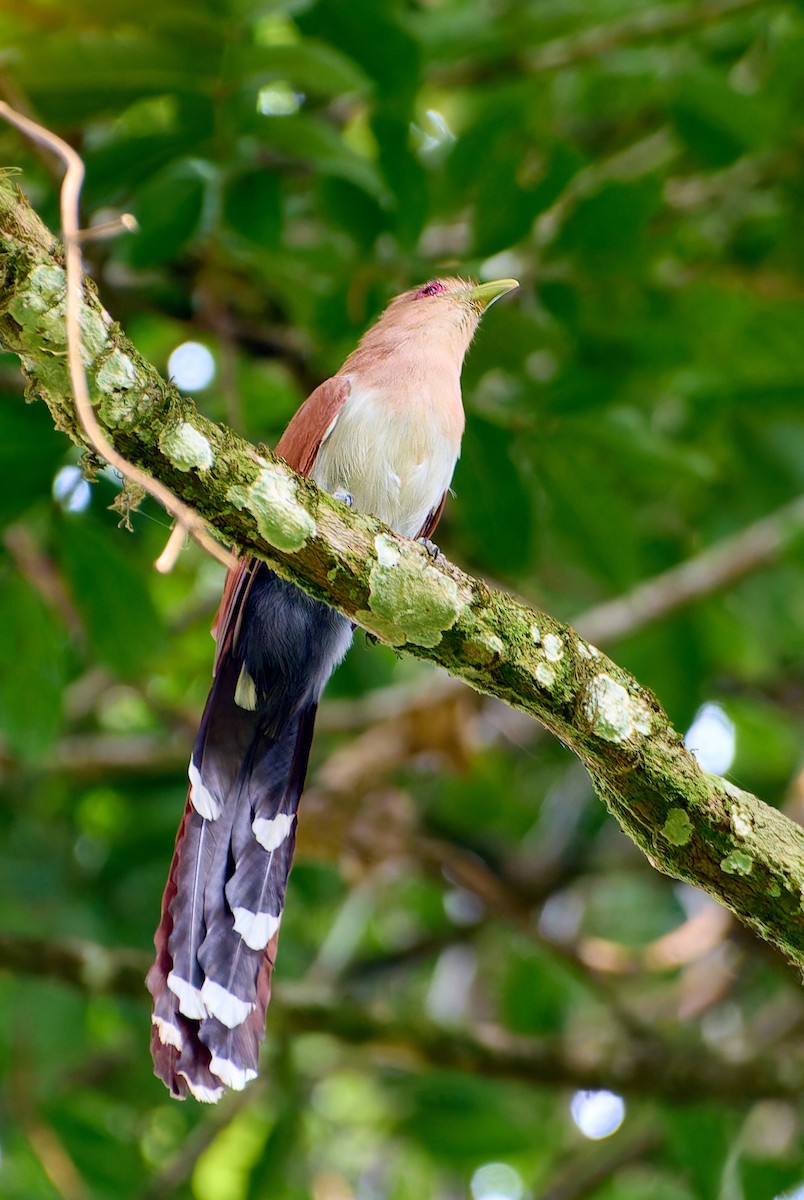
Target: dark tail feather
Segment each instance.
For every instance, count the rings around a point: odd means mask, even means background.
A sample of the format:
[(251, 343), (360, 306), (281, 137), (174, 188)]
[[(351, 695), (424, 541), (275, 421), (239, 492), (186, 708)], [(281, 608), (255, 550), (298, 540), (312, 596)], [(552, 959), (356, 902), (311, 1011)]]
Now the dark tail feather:
[(217, 669), (189, 766), (190, 791), (163, 900), (161, 920), (155, 937), (156, 957), (146, 983), (154, 999), (152, 1047), (156, 1072), (178, 1098), (191, 1093), (199, 1100), (216, 1102), (225, 1087), (240, 1089), (256, 1074), (280, 923), (295, 842), (296, 813), (305, 778), (318, 698), (323, 686), (352, 640), (349, 622), (259, 566), (231, 605), (220, 637)]
[(162, 916), (156, 940), (158, 955), (146, 981), (154, 998), (152, 1046), (156, 1071), (175, 1096), (185, 1096), (188, 1088), (197, 1099), (213, 1102), (220, 1098), (222, 1086), (240, 1089), (257, 1074), (258, 1048), (263, 1037), (279, 928), (295, 841), (296, 812), (303, 785), (315, 717), (314, 704), (274, 740), (259, 739), (245, 766), (235, 796), (230, 795), (218, 819), (202, 818), (188, 801), (164, 898)]

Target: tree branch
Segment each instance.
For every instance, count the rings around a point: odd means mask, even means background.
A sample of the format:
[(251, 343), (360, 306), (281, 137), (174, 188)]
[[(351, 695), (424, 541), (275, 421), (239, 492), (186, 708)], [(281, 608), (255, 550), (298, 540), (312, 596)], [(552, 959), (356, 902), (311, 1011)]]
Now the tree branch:
[[(256, 554), (281, 574), (403, 652), (439, 664), (480, 692), (496, 696), (539, 720), (581, 759), (609, 810), (659, 870), (701, 886), (795, 962), (804, 967), (804, 830), (753, 796), (702, 772), (650, 692), (566, 625), (474, 580), (445, 561), (433, 562), (423, 547), (400, 537), (369, 516), (353, 513), (263, 449), (259, 451), (227, 428), (209, 422), (139, 355), (101, 306), (91, 285), (85, 282), (81, 325), (84, 362), (96, 415), (117, 452), (162, 483), (214, 527), (223, 539)], [(65, 273), (58, 245), (15, 188), (0, 180), (0, 344), (20, 356), (30, 398), (44, 398), (58, 427), (80, 445), (88, 444), (70, 396), (65, 350)]]
[(639, 11), (607, 24), (592, 27), (544, 43), (515, 57), (496, 60), (487, 64), (458, 64), (440, 69), (436, 76), (440, 84), (464, 85), (490, 81), (501, 77), (510, 78), (512, 74), (530, 73), (536, 75), (562, 70), (606, 55), (621, 49), (677, 35), (735, 16), (764, 4), (766, 0), (695, 0), (690, 3), (664, 3)]
[[(759, 1061), (731, 1063), (692, 1038), (652, 1037), (648, 1039), (623, 1031), (614, 1050), (607, 1036), (596, 1047), (587, 1041), (579, 1054), (572, 1040), (560, 1037), (533, 1038), (513, 1035), (493, 1023), (478, 1023), (470, 1029), (447, 1028), (417, 1015), (389, 1015), (385, 1005), (367, 1006), (352, 996), (336, 999), (324, 988), (284, 984), (277, 986), (272, 1025), (274, 1036), (324, 1031), (350, 1045), (365, 1047), (384, 1060), (409, 1071), (434, 1066), (541, 1085), (616, 1089), (632, 1095), (657, 1096), (681, 1104), (708, 1099), (741, 1106), (748, 1100), (797, 1097), (802, 1087), (801, 1065), (780, 1045), (776, 1057), (765, 1053)], [(142, 978), (151, 957), (136, 950), (115, 951), (90, 942), (43, 940), (5, 934), (0, 939), (0, 968), (67, 983), (86, 993), (144, 997)]]

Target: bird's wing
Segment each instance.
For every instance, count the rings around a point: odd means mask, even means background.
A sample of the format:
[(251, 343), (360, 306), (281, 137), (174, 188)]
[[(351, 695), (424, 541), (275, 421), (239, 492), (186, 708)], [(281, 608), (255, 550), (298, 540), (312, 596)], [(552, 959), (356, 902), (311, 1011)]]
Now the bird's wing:
[[(331, 432), (350, 392), (350, 382), (343, 377), (334, 376), (320, 384), (302, 404), (286, 428), (275, 450), (299, 474), (308, 475), (312, 469), (321, 446)], [(244, 609), (244, 604), (254, 573), (254, 558), (245, 555), (227, 574), (222, 599), (212, 626), (212, 632), (217, 644), (213, 674), (216, 672), (224, 654), (237, 639), (239, 621)]]
[(253, 578), (257, 562), (251, 555), (239, 558), (235, 566), (230, 568), (226, 575), (222, 598), (212, 625), (211, 632), (217, 644), (213, 669), (213, 678), (216, 674), (224, 657), (237, 640), (237, 635), (246, 597)]
[(438, 505), (431, 510), (417, 536), (417, 538), (429, 538), (435, 530), (440, 520), (444, 510), (448, 493), (445, 491)]
[(294, 415), (276, 447), (276, 452), (295, 470), (304, 476), (311, 472), (322, 444), (330, 434), (350, 393), (350, 384), (348, 379), (341, 376), (334, 376), (324, 382), (315, 389)]

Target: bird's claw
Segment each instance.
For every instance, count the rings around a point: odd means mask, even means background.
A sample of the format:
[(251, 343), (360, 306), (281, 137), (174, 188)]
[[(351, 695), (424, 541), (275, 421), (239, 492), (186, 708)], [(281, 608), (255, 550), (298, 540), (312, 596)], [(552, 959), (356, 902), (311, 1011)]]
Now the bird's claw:
[(353, 498), (351, 494), (342, 489), (338, 489), (333, 494), (333, 498), (351, 508), (353, 507)]
[(430, 539), (426, 537), (422, 537), (417, 539), (426, 551), (430, 558), (435, 562), (444, 557), (438, 545), (437, 545)]

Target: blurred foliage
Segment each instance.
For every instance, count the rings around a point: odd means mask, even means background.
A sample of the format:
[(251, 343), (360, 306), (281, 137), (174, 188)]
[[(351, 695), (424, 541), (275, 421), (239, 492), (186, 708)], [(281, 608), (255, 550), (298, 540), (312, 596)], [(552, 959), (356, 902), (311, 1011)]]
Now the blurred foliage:
[[(272, 444), (302, 397), (340, 362), (390, 295), (440, 272), (519, 277), (523, 290), (489, 313), (465, 368), (466, 442), (438, 542), (461, 565), (568, 619), (681, 562), (797, 496), (804, 486), (803, 13), (801, 3), (642, 4), (635, 0), (167, 0), (155, 6), (121, 0), (0, 4), (0, 94), (68, 138), (86, 158), (85, 223), (133, 211), (140, 233), (87, 244), (87, 261), (107, 308), (162, 371), (179, 343), (199, 340), (214, 353), (217, 375), (196, 398), (206, 413)], [(742, 1094), (661, 1099), (672, 1045), (753, 1068), (780, 1060), (801, 1079), (799, 982), (764, 948), (726, 922), (699, 945), (691, 923), (714, 920), (706, 899), (657, 877), (612, 824), (574, 759), (495, 707), (433, 708), (401, 760), (392, 748), (347, 805), (355, 828), (376, 805), (402, 804), (413, 840), (363, 863), (348, 832), (322, 852), (302, 837), (283, 932), (278, 981), (330, 985), (343, 1003), (477, 1033), (491, 1025), (559, 1046), (567, 1064), (604, 1063), (594, 1077), (617, 1092), (619, 1035), (635, 1020), (653, 1036), (620, 1130), (604, 1143), (588, 1142), (569, 1116), (575, 1076), (511, 1081), (350, 1045), (322, 1029), (288, 1037), (268, 1029), (263, 1083), (221, 1114), (173, 1104), (150, 1073), (147, 1000), (7, 973), (0, 980), (0, 1069), (7, 1085), (0, 1136), (0, 1191), (14, 1200), (171, 1196), (209, 1200), (586, 1196), (610, 1200), (773, 1200), (804, 1185), (800, 1114), (793, 1101)], [(50, 495), (54, 476), (76, 458), (41, 406), (24, 407), (15, 361), (0, 358), (0, 855), (5, 933), (148, 951), (186, 784), (184, 766), (208, 684), (220, 570), (190, 549), (167, 578), (150, 569), (167, 536), (166, 517), (146, 504), (126, 533), (109, 510), (119, 482), (102, 471), (82, 512)], [(734, 781), (798, 816), (802, 810), (804, 550), (800, 540), (762, 572), (632, 635), (611, 651), (657, 694), (682, 731), (703, 702), (719, 702), (735, 726)], [(383, 706), (358, 697), (399, 683), (426, 697), (434, 675), (359, 638), (324, 705), (310, 782), (317, 789), (338, 757), (364, 753)], [(0, 161), (24, 168), (21, 182), (45, 220), (58, 226), (55, 164), (3, 126)], [(448, 862), (416, 859), (425, 839), (488, 869), (520, 906), (507, 914), (458, 885)], [(659, 952), (674, 930), (686, 941), (681, 962)]]

